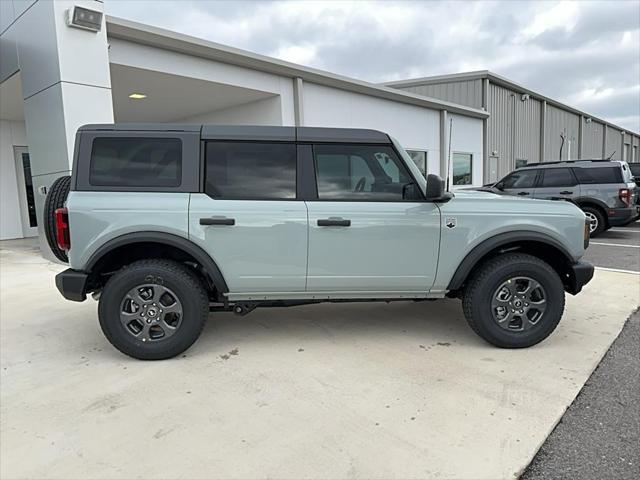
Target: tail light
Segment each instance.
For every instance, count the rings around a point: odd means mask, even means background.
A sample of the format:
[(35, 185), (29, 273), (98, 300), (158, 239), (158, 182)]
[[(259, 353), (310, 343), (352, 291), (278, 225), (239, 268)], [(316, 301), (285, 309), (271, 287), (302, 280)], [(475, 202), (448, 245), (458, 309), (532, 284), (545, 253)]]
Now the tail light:
[(68, 251), (70, 248), (70, 235), (68, 217), (68, 212), (66, 208), (59, 208), (55, 210), (56, 239), (58, 246), (61, 250)]
[(630, 189), (626, 188), (621, 188), (623, 189), (619, 189), (619, 197), (622, 202), (624, 202), (627, 206), (631, 206), (632, 197), (632, 193)]

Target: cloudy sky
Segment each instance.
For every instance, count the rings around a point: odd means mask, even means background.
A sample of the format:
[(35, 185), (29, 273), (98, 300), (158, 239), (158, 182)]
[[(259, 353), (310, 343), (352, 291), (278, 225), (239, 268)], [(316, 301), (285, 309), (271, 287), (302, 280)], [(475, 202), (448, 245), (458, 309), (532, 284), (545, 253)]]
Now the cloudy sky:
[(640, 1), (521, 2), (513, 1), (497, 2), (375, 1), (282, 1), (134, 0), (106, 0), (107, 14), (142, 22), (293, 62), (373, 82), (378, 82), (474, 70), (488, 69), (535, 90), (640, 133)]

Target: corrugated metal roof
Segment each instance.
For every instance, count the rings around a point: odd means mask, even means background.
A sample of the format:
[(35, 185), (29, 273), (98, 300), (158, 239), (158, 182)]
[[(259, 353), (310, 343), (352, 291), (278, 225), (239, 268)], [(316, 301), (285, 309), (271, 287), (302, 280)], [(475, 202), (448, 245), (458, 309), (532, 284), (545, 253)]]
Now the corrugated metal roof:
[[(629, 131), (627, 129), (585, 112), (529, 89), (519, 84), (488, 70), (478, 70), (480, 71), (465, 72), (453, 74), (442, 75), (388, 82), (384, 82), (383, 85), (396, 88), (413, 87), (425, 85), (465, 81), (488, 78), (491, 83), (515, 90), (521, 93), (525, 93), (537, 99), (546, 101), (548, 105), (576, 114), (585, 116), (616, 129), (623, 131)], [(640, 136), (638, 132), (629, 132), (636, 136)]]

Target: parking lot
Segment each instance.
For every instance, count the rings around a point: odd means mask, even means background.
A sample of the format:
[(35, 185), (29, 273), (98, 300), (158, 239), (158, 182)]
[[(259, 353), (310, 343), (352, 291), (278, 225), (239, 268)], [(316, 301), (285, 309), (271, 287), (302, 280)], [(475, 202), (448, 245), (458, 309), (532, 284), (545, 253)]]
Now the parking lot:
[(640, 302), (640, 275), (613, 270), (638, 271), (639, 224), (612, 230), (593, 240), (586, 257), (601, 268), (579, 297), (568, 296), (565, 314), (556, 332), (543, 343), (525, 350), (499, 350), (481, 341), (466, 325), (458, 301), (320, 305), (287, 309), (260, 309), (243, 318), (226, 313), (213, 315), (200, 340), (184, 356), (164, 362), (140, 362), (121, 355), (107, 343), (98, 327), (94, 300), (76, 304), (64, 301), (53, 287), (53, 276), (64, 267), (43, 260), (33, 242), (0, 242), (1, 440), (1, 478), (513, 478), (524, 470), (585, 383)]
[(616, 227), (604, 232), (592, 240), (585, 259), (599, 267), (626, 270), (636, 272), (640, 272), (640, 220), (634, 223), (624, 227)]

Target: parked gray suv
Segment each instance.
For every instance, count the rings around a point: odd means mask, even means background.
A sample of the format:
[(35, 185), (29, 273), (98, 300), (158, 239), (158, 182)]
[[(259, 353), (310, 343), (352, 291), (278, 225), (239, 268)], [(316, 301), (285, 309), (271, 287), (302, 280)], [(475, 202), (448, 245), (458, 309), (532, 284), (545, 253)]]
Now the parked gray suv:
[(591, 236), (595, 236), (605, 230), (614, 226), (623, 226), (640, 217), (640, 210), (638, 189), (628, 164), (624, 161), (596, 160), (575, 160), (577, 161), (549, 162), (533, 164), (515, 170), (491, 187), (501, 192), (513, 195), (544, 199), (564, 199), (572, 201), (584, 211), (590, 223)]
[(55, 255), (71, 267), (55, 277), (58, 290), (69, 300), (84, 301), (88, 293), (99, 300), (98, 314), (103, 333), (118, 350), (139, 359), (167, 359), (187, 349), (198, 337), (210, 312), (231, 311), (243, 316), (257, 307), (285, 307), (325, 302), (366, 301), (422, 301), (448, 297), (461, 298), (464, 314), (472, 329), (491, 344), (508, 348), (528, 347), (544, 340), (555, 328), (563, 314), (565, 293), (577, 294), (593, 275), (593, 266), (580, 260), (590, 240), (585, 215), (572, 203), (506, 197), (484, 192), (445, 192), (441, 178), (431, 174), (425, 179), (401, 145), (384, 133), (372, 130), (315, 128), (164, 125), (88, 125), (77, 133), (72, 177), (60, 177), (50, 188), (45, 207), (48, 240)]

